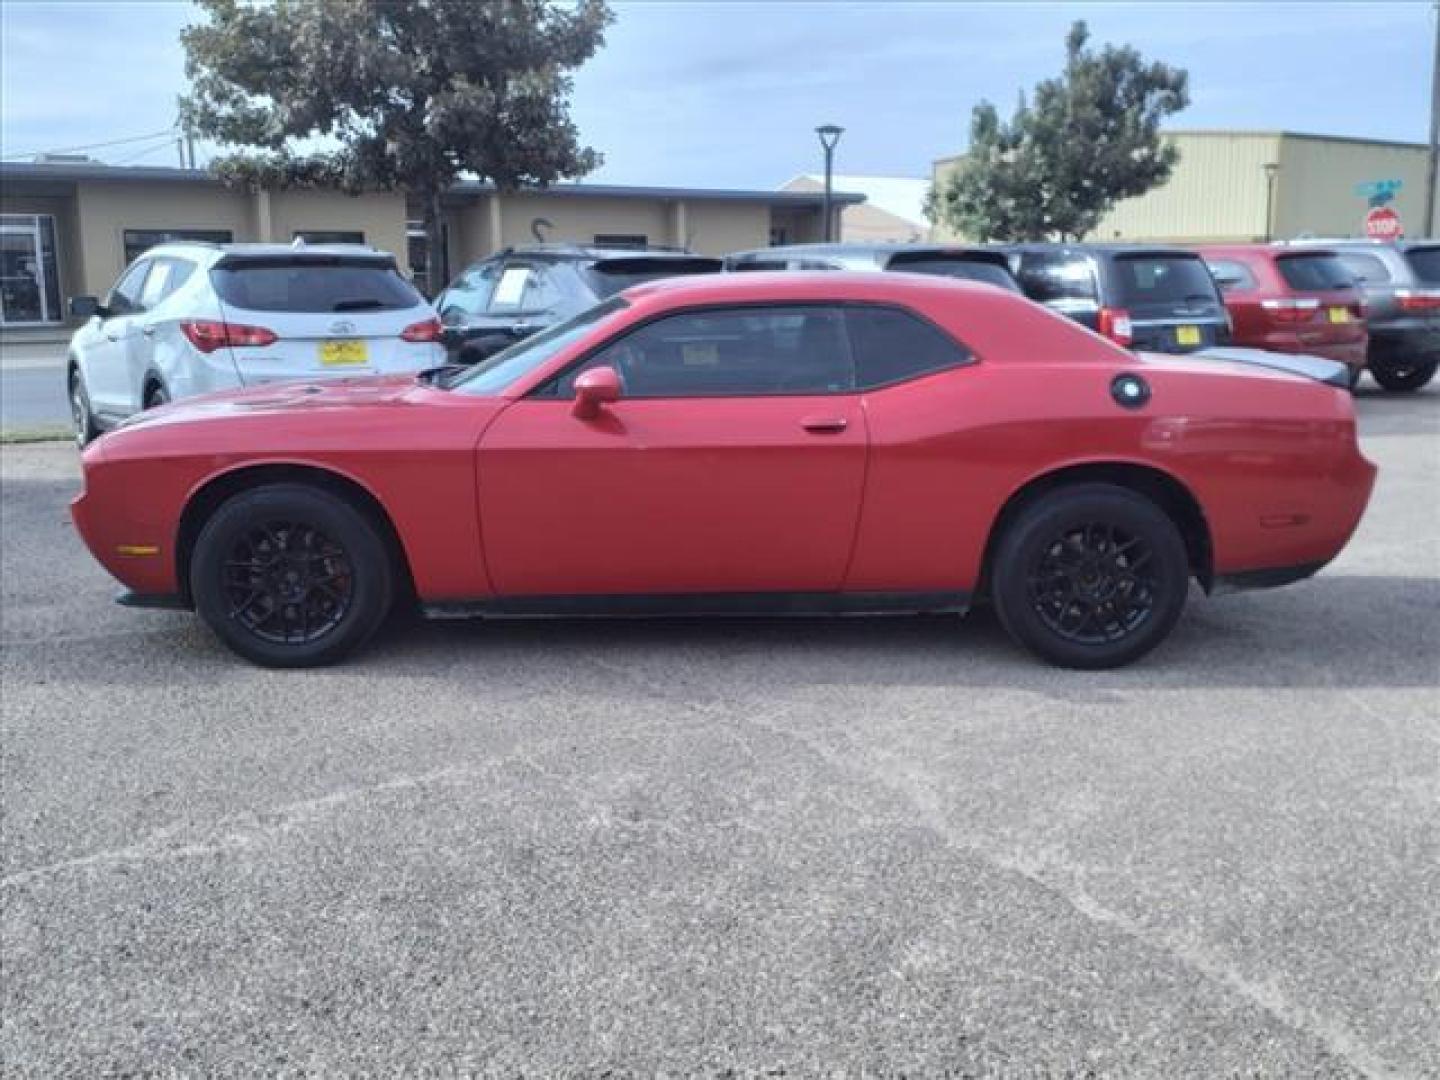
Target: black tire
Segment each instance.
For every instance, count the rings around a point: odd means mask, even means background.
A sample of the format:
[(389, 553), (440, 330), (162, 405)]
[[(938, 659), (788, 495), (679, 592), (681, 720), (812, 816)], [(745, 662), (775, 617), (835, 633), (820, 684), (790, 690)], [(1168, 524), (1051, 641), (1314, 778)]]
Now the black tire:
[(1157, 646), (1171, 632), (1185, 604), (1190, 574), (1185, 544), (1173, 521), (1149, 499), (1123, 488), (1101, 483), (1086, 483), (1054, 490), (1026, 506), (1004, 531), (995, 552), (991, 576), (993, 600), (1002, 625), (1016, 642), (1055, 666), (1079, 669), (1106, 669), (1130, 664)]
[(1373, 378), (1384, 389), (1391, 392), (1411, 392), (1421, 389), (1431, 381), (1440, 365), (1440, 359), (1403, 359), (1393, 354), (1372, 359), (1369, 366)]
[(281, 483), (255, 488), (232, 497), (213, 514), (198, 537), (191, 562), (190, 583), (196, 609), (216, 634), (238, 654), (260, 665), (274, 667), (311, 667), (337, 662), (363, 645), (385, 621), (394, 601), (395, 573), (390, 553), (376, 525), (363, 512), (343, 498), (322, 489), (301, 484)]
[(162, 384), (156, 383), (150, 386), (145, 393), (143, 407), (146, 411), (169, 403), (171, 399), (168, 392)]
[(100, 431), (95, 422), (84, 380), (77, 368), (71, 367), (69, 375), (68, 386), (73, 426), (77, 445), (82, 449), (99, 435)]

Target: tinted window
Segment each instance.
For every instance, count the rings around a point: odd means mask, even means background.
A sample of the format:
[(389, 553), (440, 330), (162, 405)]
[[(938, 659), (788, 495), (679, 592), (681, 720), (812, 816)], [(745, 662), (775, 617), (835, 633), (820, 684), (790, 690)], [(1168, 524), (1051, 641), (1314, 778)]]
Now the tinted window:
[(480, 395), (497, 393), (545, 363), (591, 331), (596, 324), (628, 306), (628, 302), (618, 297), (592, 307), (568, 320), (527, 338), (463, 372), (449, 387), (465, 393)]
[(471, 268), (454, 281), (445, 292), (440, 313), (446, 323), (460, 322), (466, 317), (475, 317), (484, 312), (488, 306), (500, 273), (501, 264), (497, 261), (491, 261)]
[(949, 277), (977, 281), (1017, 291), (1015, 280), (1005, 266), (991, 261), (940, 256), (930, 258), (916, 259), (892, 259), (888, 268), (892, 270)]
[(1201, 258), (1166, 255), (1123, 256), (1114, 260), (1114, 274), (1117, 290), (1116, 305), (1122, 307), (1201, 300), (1215, 300), (1217, 287)]
[(143, 310), (140, 299), (143, 284), (152, 264), (151, 259), (136, 261), (121, 277), (111, 291), (105, 303), (110, 315), (115, 316), (135, 313)]
[(1353, 288), (1355, 284), (1354, 276), (1336, 256), (1325, 254), (1282, 257), (1276, 260), (1280, 273), (1290, 288), (1303, 291), (1311, 291)]
[(787, 269), (787, 261), (779, 259), (770, 259), (768, 260), (754, 260), (738, 262), (731, 266), (730, 270), (736, 272), (764, 272), (783, 271)]
[(212, 269), (211, 278), (221, 299), (230, 306), (255, 311), (302, 312), (355, 312), (408, 309), (424, 303), (416, 290), (389, 264), (377, 262), (353, 262), (312, 258), (285, 258), (224, 262)]
[(571, 396), (574, 376), (584, 369), (608, 364), (620, 374), (627, 397), (684, 397), (835, 393), (851, 390), (855, 383), (841, 308), (815, 306), (786, 306), (704, 310), (675, 314), (649, 323), (600, 350), (560, 382), (559, 394)]
[(1256, 285), (1256, 281), (1249, 267), (1239, 261), (1219, 259), (1205, 259), (1207, 266), (1216, 283), (1222, 290), (1241, 289), (1253, 289)]
[(1383, 260), (1373, 255), (1358, 253), (1342, 253), (1339, 257), (1341, 262), (1357, 281), (1367, 284), (1377, 284), (1391, 281), (1391, 276)]
[(1414, 248), (1406, 252), (1405, 256), (1417, 278), (1421, 282), (1427, 284), (1440, 284), (1440, 247)]
[(1041, 302), (1060, 300), (1096, 300), (1096, 289), (1093, 272), (1088, 258), (1082, 256), (1038, 253), (1022, 253), (1016, 277), (1025, 295), (1031, 299)]
[(363, 245), (365, 241), (364, 231), (338, 230), (295, 230), (292, 237), (313, 244), (350, 244)]
[(576, 296), (576, 284), (570, 266), (538, 264), (532, 268), (521, 303), (524, 311), (551, 315), (568, 314), (588, 304)]
[(911, 313), (891, 308), (858, 306), (846, 309), (858, 387), (873, 388), (972, 362), (970, 352), (938, 328)]
[(596, 234), (594, 238), (594, 246), (625, 249), (645, 249), (648, 245), (648, 237), (643, 234)]
[(606, 298), (634, 285), (667, 277), (720, 272), (723, 265), (720, 260), (706, 258), (684, 259), (608, 259), (584, 268), (581, 273), (583, 278), (599, 297)]

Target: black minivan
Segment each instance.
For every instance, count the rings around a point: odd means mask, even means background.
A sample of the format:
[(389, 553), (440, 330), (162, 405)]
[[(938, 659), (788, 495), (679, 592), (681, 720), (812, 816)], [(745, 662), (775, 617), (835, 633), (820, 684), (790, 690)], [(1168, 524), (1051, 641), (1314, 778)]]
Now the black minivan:
[(1125, 347), (1162, 353), (1186, 353), (1229, 343), (1230, 325), (1221, 294), (1200, 255), (1184, 249), (1141, 245), (1036, 243), (1003, 246), (1024, 295), (1077, 321)]

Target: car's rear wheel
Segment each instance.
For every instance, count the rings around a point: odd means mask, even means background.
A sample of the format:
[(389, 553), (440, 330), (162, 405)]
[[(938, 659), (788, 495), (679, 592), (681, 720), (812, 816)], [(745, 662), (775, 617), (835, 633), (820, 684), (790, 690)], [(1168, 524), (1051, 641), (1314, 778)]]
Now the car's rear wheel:
[(1373, 358), (1369, 365), (1372, 376), (1383, 389), (1393, 392), (1411, 392), (1422, 388), (1431, 381), (1440, 365), (1440, 360), (1402, 358), (1394, 353)]
[(71, 368), (69, 376), (69, 394), (73, 426), (77, 445), (82, 449), (97, 437), (100, 433), (95, 421), (83, 379), (78, 368)]
[(1068, 668), (1101, 669), (1122, 666), (1143, 656), (1167, 637), (1183, 609), (1190, 578), (1185, 544), (1173, 521), (1153, 502), (1127, 489), (1107, 484), (1083, 484), (1051, 491), (1024, 508), (1001, 536), (991, 573), (993, 601), (1002, 624), (1016, 641), (1046, 661)]
[(395, 575), (389, 552), (377, 528), (363, 512), (336, 494), (301, 484), (273, 484), (243, 492), (223, 504), (201, 530), (191, 562), (190, 586), (197, 610), (219, 637), (237, 653), (261, 665), (280, 667), (318, 666), (339, 660), (365, 643), (384, 621), (393, 603)]

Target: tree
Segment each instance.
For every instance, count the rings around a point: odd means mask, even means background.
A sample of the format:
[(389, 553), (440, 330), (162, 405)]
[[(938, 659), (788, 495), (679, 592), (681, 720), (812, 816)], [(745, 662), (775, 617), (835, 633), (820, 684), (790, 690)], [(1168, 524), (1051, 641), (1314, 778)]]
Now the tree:
[(280, 0), (263, 5), (241, 0), (198, 0), (209, 20), (182, 30), (192, 93), (181, 100), (182, 123), (193, 133), (242, 150), (216, 159), (210, 167), (228, 183), (275, 187), (338, 187), (346, 191), (405, 188), (422, 202), (434, 283), (442, 272), (441, 195), (465, 172), (504, 190), (584, 175), (601, 162), (598, 152), (582, 146), (568, 112), (573, 70), (594, 54), (612, 17), (603, 0), (582, 0), (564, 7), (547, 0)]
[(927, 201), (927, 216), (979, 241), (1002, 240), (1080, 239), (1094, 230), (1103, 216), (1121, 199), (1140, 195), (1168, 179), (1178, 159), (1178, 150), (1159, 136), (1160, 122), (1188, 105), (1188, 77), (1185, 70), (1145, 61), (1134, 48), (1106, 45), (1098, 51), (1086, 47), (1090, 36), (1084, 21), (1075, 21), (1066, 39), (1067, 59), (1063, 75), (1038, 83), (1028, 105), (1023, 95), (1011, 120), (1004, 121), (990, 102), (982, 100), (972, 111), (969, 150), (953, 172), (933, 185)]

